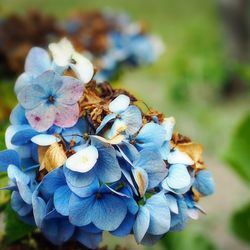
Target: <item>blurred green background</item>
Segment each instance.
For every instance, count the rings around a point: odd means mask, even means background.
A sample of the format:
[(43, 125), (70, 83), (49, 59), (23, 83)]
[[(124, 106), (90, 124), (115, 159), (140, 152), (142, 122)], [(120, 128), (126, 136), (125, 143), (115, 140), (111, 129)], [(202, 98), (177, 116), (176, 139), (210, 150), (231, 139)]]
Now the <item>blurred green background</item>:
[[(134, 70), (127, 70), (115, 84), (122, 86), (144, 99), (147, 104), (170, 116), (175, 116), (177, 121), (177, 131), (189, 136), (195, 141), (202, 143), (205, 149), (205, 161), (212, 172), (216, 183), (216, 193), (212, 196), (202, 200), (201, 204), (208, 214), (202, 215), (199, 221), (191, 221), (184, 232), (171, 234), (156, 246), (150, 249), (190, 250), (217, 249), (234, 250), (249, 249), (250, 233), (250, 211), (249, 207), (250, 195), (249, 189), (250, 177), (250, 94), (249, 90), (250, 82), (250, 55), (249, 50), (250, 42), (249, 1), (213, 0), (190, 0), (186, 1), (176, 0), (146, 0), (142, 1), (126, 0), (87, 1), (83, 0), (0, 0), (0, 11), (2, 18), (14, 12), (25, 14), (28, 9), (38, 9), (62, 19), (66, 18), (73, 10), (85, 10), (109, 8), (119, 12), (127, 12), (134, 21), (145, 21), (150, 28), (150, 32), (161, 37), (166, 45), (166, 53), (153, 65), (147, 66)], [(16, 102), (13, 90), (14, 80), (9, 80), (5, 75), (0, 75), (0, 148), (4, 148), (4, 132), (9, 122), (1, 118), (1, 114), (8, 113)], [(104, 242), (112, 246), (118, 244), (123, 245), (131, 249), (144, 249), (133, 243), (132, 239), (116, 239), (107, 235)], [(242, 29), (242, 24), (246, 25), (246, 29)]]

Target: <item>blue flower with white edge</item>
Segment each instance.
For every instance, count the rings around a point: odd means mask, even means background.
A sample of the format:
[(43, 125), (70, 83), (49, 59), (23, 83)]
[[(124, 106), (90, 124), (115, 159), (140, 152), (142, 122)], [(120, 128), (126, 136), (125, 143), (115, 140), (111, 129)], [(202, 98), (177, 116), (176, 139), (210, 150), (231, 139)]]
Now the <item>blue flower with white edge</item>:
[(169, 231), (171, 224), (170, 210), (169, 205), (164, 193), (163, 192), (156, 194), (149, 198), (143, 206), (140, 206), (135, 223), (133, 229), (134, 235), (137, 243), (142, 243), (142, 244), (151, 246), (161, 238)]
[(93, 182), (96, 177), (103, 183), (109, 183), (117, 181), (121, 178), (121, 169), (117, 160), (116, 155), (115, 149), (109, 144), (103, 142), (94, 137), (91, 137), (91, 145), (83, 148), (67, 159), (64, 170), (65, 172), (66, 178), (73, 186), (80, 187), (88, 185)]
[(79, 117), (79, 107), (78, 102), (83, 92), (83, 88), (82, 83), (78, 80), (71, 77), (65, 76), (60, 76), (53, 71), (47, 71), (33, 80), (37, 83), (36, 84), (32, 84), (24, 87), (18, 94), (17, 96), (20, 103), (25, 110), (25, 115), (30, 124), (36, 131), (41, 132), (45, 131), (54, 125), (54, 124), (61, 127), (65, 128), (74, 126), (76, 124)]
[(130, 105), (130, 99), (128, 96), (124, 95), (120, 95), (112, 101), (109, 105), (109, 109), (111, 113), (105, 117), (99, 127), (97, 128), (96, 132), (98, 135), (101, 131), (107, 124), (112, 122), (112, 125), (110, 129), (106, 132), (104, 137), (108, 139), (111, 139), (118, 135), (122, 133), (124, 133), (127, 135), (132, 135), (136, 133), (140, 128), (142, 125), (142, 118), (140, 110), (135, 106), (134, 105)]

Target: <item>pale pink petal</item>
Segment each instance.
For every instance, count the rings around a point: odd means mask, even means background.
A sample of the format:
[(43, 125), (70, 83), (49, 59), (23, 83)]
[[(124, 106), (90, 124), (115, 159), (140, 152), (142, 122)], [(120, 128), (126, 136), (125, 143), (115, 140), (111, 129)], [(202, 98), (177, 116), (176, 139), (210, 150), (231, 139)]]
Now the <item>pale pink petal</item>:
[(78, 103), (77, 103), (73, 105), (68, 105), (62, 106), (62, 105), (56, 108), (56, 118), (54, 124), (60, 127), (66, 128), (73, 127), (77, 122), (79, 118), (79, 114), (80, 112)]
[(51, 105), (52, 106), (50, 106), (45, 103), (41, 104), (39, 106), (32, 110), (26, 111), (26, 117), (30, 124), (35, 130), (39, 132), (43, 132), (50, 128), (53, 124), (55, 119), (55, 107)]
[(63, 81), (63, 85), (62, 86), (57, 92), (57, 102), (62, 103), (68, 105), (72, 105), (79, 101), (79, 100), (83, 94), (83, 83), (80, 81), (72, 77), (67, 76), (63, 76), (65, 77), (62, 77)]

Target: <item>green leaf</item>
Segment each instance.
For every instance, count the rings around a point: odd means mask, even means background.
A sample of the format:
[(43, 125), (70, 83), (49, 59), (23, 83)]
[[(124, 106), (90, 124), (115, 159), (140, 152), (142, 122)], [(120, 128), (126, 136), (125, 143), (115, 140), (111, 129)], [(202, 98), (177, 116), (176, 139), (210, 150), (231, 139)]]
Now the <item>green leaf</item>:
[(250, 184), (250, 175), (249, 154), (250, 130), (250, 113), (248, 113), (245, 118), (241, 121), (239, 125), (236, 129), (234, 133), (230, 144), (226, 153), (224, 157), (227, 162), (233, 169), (240, 176), (249, 184)]
[(33, 227), (22, 222), (18, 216), (12, 209), (10, 205), (8, 205), (5, 210), (5, 231), (6, 235), (5, 236), (5, 240), (6, 244), (10, 244), (18, 240), (19, 240), (28, 235), (34, 230), (34, 227)]
[(202, 234), (194, 232), (188, 231), (185, 231), (181, 232), (173, 232), (167, 233), (167, 234), (163, 240), (161, 242), (162, 247), (163, 245), (163, 249), (170, 250), (186, 250), (190, 249), (195, 250), (215, 250), (217, 249), (213, 242), (206, 236)]
[[(4, 191), (0, 191), (0, 212), (4, 209), (6, 205), (9, 202), (10, 198), (10, 192), (6, 190), (7, 191), (2, 190)], [(5, 173), (0, 173), (0, 188), (4, 187), (8, 185), (8, 179), (9, 181), (7, 174)]]
[(239, 210), (234, 213), (231, 219), (231, 228), (235, 235), (242, 240), (249, 243), (250, 245), (250, 239), (249, 235), (250, 231), (250, 202), (247, 204)]

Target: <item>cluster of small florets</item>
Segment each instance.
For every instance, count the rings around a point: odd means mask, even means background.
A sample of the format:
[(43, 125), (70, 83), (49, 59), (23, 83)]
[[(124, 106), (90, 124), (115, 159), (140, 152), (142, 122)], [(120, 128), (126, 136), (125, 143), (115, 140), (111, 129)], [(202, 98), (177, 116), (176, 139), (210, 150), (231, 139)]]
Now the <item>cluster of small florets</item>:
[(22, 72), (25, 58), (30, 48), (34, 46), (38, 46), (46, 48), (51, 41), (58, 40), (64, 36), (68, 37), (79, 51), (88, 55), (99, 70), (95, 76), (98, 81), (111, 80), (119, 75), (123, 66), (130, 66), (134, 67), (152, 63), (157, 60), (164, 50), (163, 43), (159, 37), (151, 35), (140, 23), (134, 22), (125, 14), (113, 13), (109, 11), (94, 11), (80, 12), (76, 13), (65, 21), (61, 22), (50, 16), (43, 14), (38, 11), (31, 11), (25, 16), (14, 15), (4, 19), (0, 20), (0, 68), (8, 75), (9, 72), (18, 73)]
[(193, 143), (189, 138), (173, 132), (175, 120), (172, 116), (167, 118), (152, 109), (145, 112), (139, 107), (137, 99), (124, 90), (114, 89), (107, 83), (96, 84), (93, 80), (94, 70), (90, 61), (74, 50), (69, 41), (65, 39), (57, 44), (49, 44), (50, 53), (40, 48), (33, 48), (26, 59), (25, 71), (17, 80), (15, 90), (19, 103), (13, 111), (10, 118), (11, 125), (6, 132), (6, 142), (7, 150), (0, 152), (0, 171), (7, 171), (10, 182), (7, 189), (12, 191), (11, 204), (13, 208), (23, 221), (38, 227), (53, 244), (60, 245), (69, 240), (75, 240), (90, 248), (96, 248), (101, 241), (103, 232), (107, 231), (118, 238), (133, 234), (138, 244), (152, 245), (168, 232), (184, 229), (189, 219), (197, 219), (201, 210), (197, 203), (200, 197), (211, 194), (214, 189), (213, 181), (201, 158), (202, 150), (201, 145)]
[(118, 76), (124, 65), (135, 67), (152, 63), (157, 60), (160, 55), (164, 52), (165, 47), (161, 39), (155, 35), (151, 35), (142, 23), (132, 21), (128, 15), (124, 13), (117, 14), (110, 11), (94, 11), (90, 12), (87, 12), (75, 14), (72, 18), (65, 22), (64, 26), (66, 35), (70, 38), (74, 45), (82, 51), (89, 52), (96, 66), (100, 69), (97, 73), (95, 77), (97, 81), (111, 80)]

